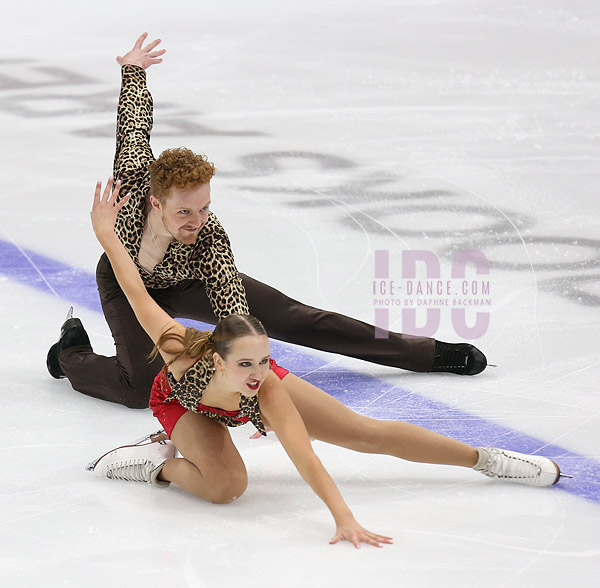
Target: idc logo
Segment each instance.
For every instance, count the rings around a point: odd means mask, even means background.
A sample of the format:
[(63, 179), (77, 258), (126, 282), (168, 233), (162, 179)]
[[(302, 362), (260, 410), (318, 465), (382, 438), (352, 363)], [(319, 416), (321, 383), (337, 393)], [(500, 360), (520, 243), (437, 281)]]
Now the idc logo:
[(417, 336), (433, 337), (439, 328), (443, 309), (450, 313), (451, 322), (456, 334), (463, 339), (477, 339), (485, 334), (489, 326), (492, 302), (489, 275), (489, 263), (483, 252), (476, 250), (461, 250), (454, 258), (449, 275), (444, 276), (438, 257), (433, 252), (425, 250), (406, 250), (401, 252), (401, 270), (397, 278), (390, 271), (390, 250), (376, 250), (375, 255), (375, 277), (372, 288), (375, 317), (375, 338), (388, 338), (391, 311), (396, 308), (400, 311), (402, 320), (402, 332)]

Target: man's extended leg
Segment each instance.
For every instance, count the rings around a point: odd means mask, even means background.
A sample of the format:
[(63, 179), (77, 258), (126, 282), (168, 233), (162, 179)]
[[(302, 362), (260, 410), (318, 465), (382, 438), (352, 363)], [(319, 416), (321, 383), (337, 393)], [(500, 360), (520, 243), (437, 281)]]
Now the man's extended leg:
[(387, 338), (376, 338), (374, 326), (340, 314), (308, 306), (289, 297), (269, 286), (242, 274), (242, 280), (251, 312), (261, 320), (270, 336), (285, 341), (321, 350), (357, 358), (379, 364), (417, 372), (438, 371), (469, 375), (480, 373), (488, 365), (485, 356), (475, 347), (467, 343), (451, 344), (438, 341), (434, 339), (389, 332)]
[(390, 332), (388, 338), (375, 338), (375, 327), (363, 322), (337, 313), (311, 307), (288, 297), (282, 293), (269, 286), (242, 274), (242, 280), (251, 312), (261, 320), (270, 336), (277, 339), (317, 349), (357, 358), (379, 364), (420, 372), (428, 372), (433, 370), (436, 341), (430, 338), (416, 337)]
[[(431, 338), (413, 336), (390, 332), (387, 339), (375, 338), (375, 327), (366, 323), (337, 313), (311, 307), (288, 297), (279, 291), (244, 274), (240, 274), (245, 288), (250, 311), (262, 321), (269, 336), (284, 341), (312, 348), (357, 358), (383, 365), (419, 372), (442, 371), (453, 371), (457, 373), (478, 373), (486, 367), (485, 356), (470, 344), (453, 345), (439, 342)], [(206, 296), (196, 281), (190, 281), (177, 287), (169, 301), (174, 305), (170, 308), (164, 307), (172, 316), (189, 318), (214, 323), (214, 319), (206, 305)]]

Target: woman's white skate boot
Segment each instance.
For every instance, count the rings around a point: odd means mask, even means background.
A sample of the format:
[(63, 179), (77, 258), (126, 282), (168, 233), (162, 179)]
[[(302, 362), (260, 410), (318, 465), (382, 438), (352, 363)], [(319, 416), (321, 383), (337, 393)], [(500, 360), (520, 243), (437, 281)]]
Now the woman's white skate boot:
[(117, 448), (109, 452), (97, 460), (90, 469), (94, 472), (95, 476), (130, 481), (145, 482), (157, 487), (168, 487), (170, 482), (157, 480), (166, 460), (175, 457), (176, 449), (172, 441), (167, 439), (139, 445), (130, 445)]
[(561, 475), (559, 466), (553, 461), (546, 457), (531, 455), (495, 448), (486, 448), (478, 447), (479, 459), (473, 469), (489, 477), (542, 487), (553, 485), (557, 483)]

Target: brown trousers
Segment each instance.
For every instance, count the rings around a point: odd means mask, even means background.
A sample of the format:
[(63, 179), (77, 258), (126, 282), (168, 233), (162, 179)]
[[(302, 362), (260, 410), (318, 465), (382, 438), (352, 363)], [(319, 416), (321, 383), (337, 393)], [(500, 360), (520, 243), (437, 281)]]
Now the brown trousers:
[[(248, 276), (241, 274), (251, 312), (260, 319), (269, 335), (279, 340), (352, 357), (380, 364), (418, 372), (432, 371), (435, 339), (422, 337), (405, 337), (401, 334), (390, 332), (387, 339), (375, 338), (373, 326), (343, 315), (307, 306)], [(115, 342), (116, 356), (109, 357), (95, 354), (90, 347), (73, 347), (62, 352), (59, 357), (60, 365), (74, 389), (93, 397), (118, 403), (133, 408), (147, 408), (153, 379), (164, 365), (160, 357), (149, 363), (148, 354), (153, 350), (153, 343), (139, 324), (115, 277), (105, 253), (98, 263), (96, 276), (103, 311)], [(191, 319), (214, 324), (216, 320), (202, 284), (195, 280), (187, 280), (175, 286), (164, 289), (148, 289), (149, 294), (170, 316)]]

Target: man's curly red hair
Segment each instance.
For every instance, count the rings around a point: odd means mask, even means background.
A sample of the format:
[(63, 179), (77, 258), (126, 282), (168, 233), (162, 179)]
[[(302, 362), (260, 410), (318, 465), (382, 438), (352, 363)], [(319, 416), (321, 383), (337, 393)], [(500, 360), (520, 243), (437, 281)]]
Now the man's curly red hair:
[(158, 159), (149, 165), (151, 193), (162, 203), (167, 199), (171, 187), (187, 189), (208, 183), (215, 173), (214, 164), (208, 161), (206, 155), (198, 154), (184, 147), (163, 150)]

